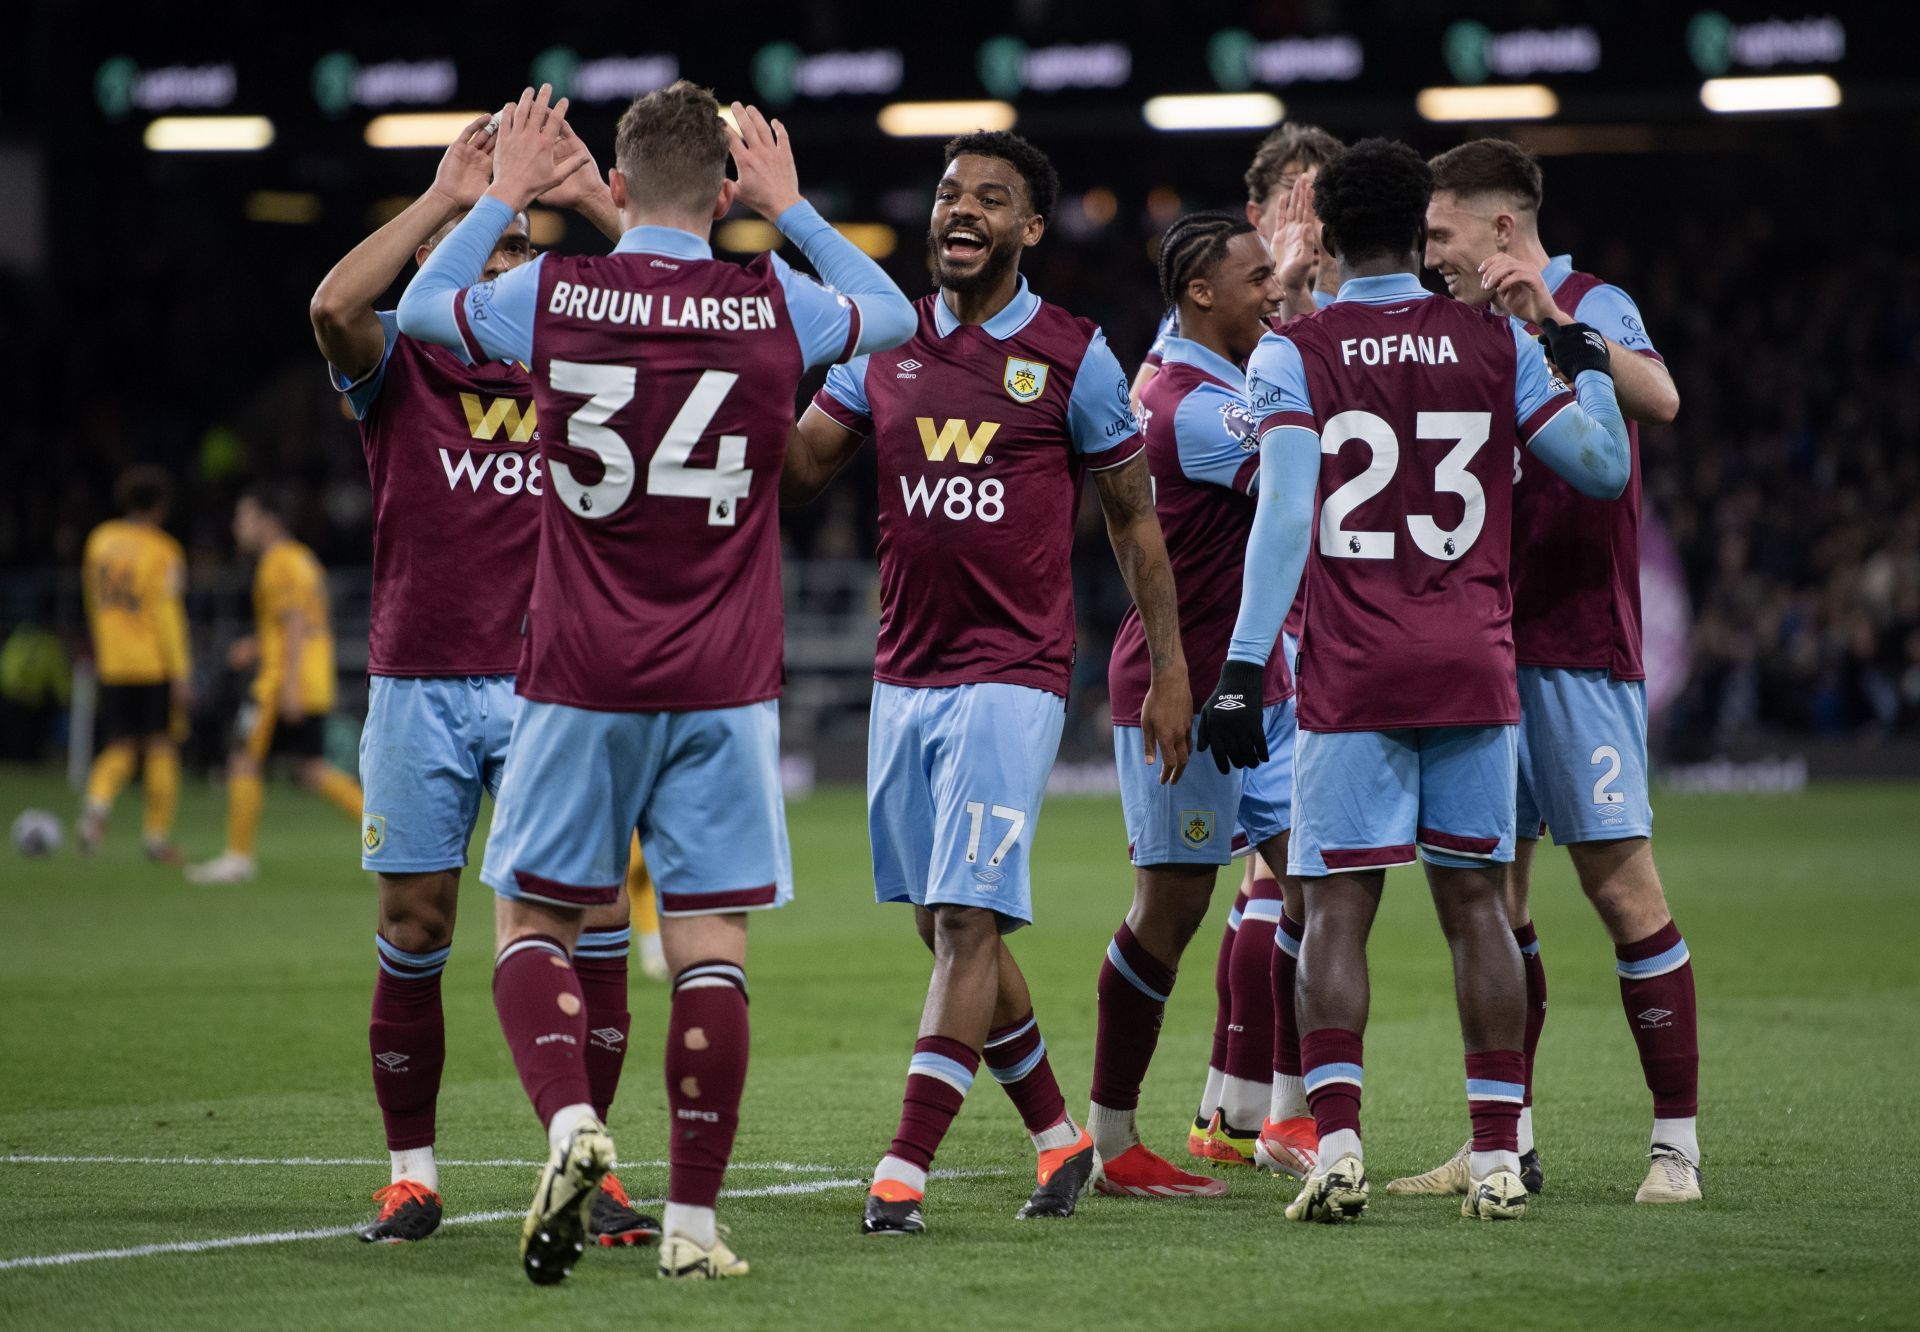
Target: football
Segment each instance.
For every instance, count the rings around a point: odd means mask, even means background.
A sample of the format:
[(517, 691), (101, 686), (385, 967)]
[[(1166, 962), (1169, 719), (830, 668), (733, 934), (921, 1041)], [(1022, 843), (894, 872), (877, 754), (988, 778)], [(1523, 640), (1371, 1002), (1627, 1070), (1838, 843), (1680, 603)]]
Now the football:
[(62, 843), (62, 827), (58, 818), (47, 810), (28, 809), (21, 812), (13, 822), (11, 832), (13, 846), (22, 856), (33, 858), (49, 855), (57, 851)]

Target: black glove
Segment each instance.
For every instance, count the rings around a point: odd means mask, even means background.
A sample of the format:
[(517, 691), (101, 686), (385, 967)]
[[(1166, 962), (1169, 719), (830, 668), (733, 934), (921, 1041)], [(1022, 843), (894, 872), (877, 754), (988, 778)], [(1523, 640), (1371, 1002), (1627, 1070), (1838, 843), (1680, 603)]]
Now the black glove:
[(1251, 768), (1268, 760), (1269, 753), (1264, 730), (1263, 707), (1265, 668), (1258, 664), (1229, 658), (1224, 664), (1217, 687), (1202, 709), (1196, 742), (1199, 750), (1211, 750), (1218, 771), (1225, 775), (1231, 768)]
[(1577, 322), (1562, 326), (1551, 320), (1542, 322), (1539, 339), (1548, 356), (1571, 384), (1581, 372), (1592, 370), (1610, 375), (1610, 352), (1604, 336), (1590, 326)]

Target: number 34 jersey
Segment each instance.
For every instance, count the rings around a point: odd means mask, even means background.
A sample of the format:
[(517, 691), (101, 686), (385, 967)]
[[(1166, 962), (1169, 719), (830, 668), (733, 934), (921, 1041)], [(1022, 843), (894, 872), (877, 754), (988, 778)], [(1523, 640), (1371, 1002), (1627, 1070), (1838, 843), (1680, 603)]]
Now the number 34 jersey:
[(1142, 451), (1123, 373), (1097, 326), (1039, 298), (1022, 281), (1012, 301), (983, 325), (961, 325), (938, 292), (916, 302), (920, 327), (908, 343), (832, 369), (812, 406), (846, 429), (876, 439), (881, 613), (874, 678), (883, 683), (917, 688), (1003, 682), (1067, 695), (1075, 641), (1070, 549), (1082, 473), (1122, 465)]
[(1537, 344), (1499, 315), (1425, 292), (1410, 273), (1348, 280), (1335, 303), (1264, 338), (1249, 364), (1249, 392), (1262, 437), (1277, 427), (1296, 426), (1318, 434), (1321, 459), (1296, 685), (1299, 725), (1310, 732), (1514, 724), (1518, 718), (1509, 574), (1515, 446), (1524, 445), (1575, 398), (1551, 374)]
[[(598, 257), (545, 256), (537, 282), (532, 371), (546, 473), (538, 560), (517, 689), (528, 699), (602, 711), (689, 711), (735, 707), (778, 697), (782, 676), (783, 622), (778, 539), (778, 481), (806, 356), (795, 320), (816, 314), (789, 306), (790, 271), (767, 255), (743, 266), (698, 255), (624, 249)], [(841, 358), (854, 346), (859, 320), (843, 315)], [(851, 305), (802, 279), (815, 299)]]

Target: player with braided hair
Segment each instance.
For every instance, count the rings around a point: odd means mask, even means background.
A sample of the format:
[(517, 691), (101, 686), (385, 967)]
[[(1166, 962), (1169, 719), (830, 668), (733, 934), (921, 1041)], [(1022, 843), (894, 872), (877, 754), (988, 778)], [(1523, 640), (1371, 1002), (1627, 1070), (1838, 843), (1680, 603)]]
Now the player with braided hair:
[[(1130, 612), (1118, 631), (1108, 673), (1116, 752), (1135, 883), (1131, 908), (1107, 949), (1098, 984), (1098, 1017), (1089, 1126), (1103, 1167), (1095, 1186), (1106, 1194), (1137, 1197), (1218, 1196), (1227, 1191), (1220, 1180), (1180, 1170), (1141, 1142), (1135, 1120), (1140, 1091), (1181, 956), (1204, 917), (1219, 868), (1248, 845), (1284, 866), (1291, 777), (1280, 763), (1246, 783), (1239, 774), (1192, 768), (1179, 788), (1156, 784), (1137, 761), (1150, 663), (1145, 633), (1137, 615)], [(1264, 333), (1281, 295), (1270, 250), (1250, 220), (1228, 213), (1196, 213), (1177, 220), (1162, 239), (1157, 269), (1162, 295), (1179, 314), (1181, 335), (1168, 340), (1162, 370), (1148, 386), (1142, 417), (1157, 511), (1180, 589), (1180, 633), (1197, 679), (1205, 679), (1224, 659), (1254, 507), (1251, 494), (1259, 463), (1241, 367)], [(1264, 682), (1263, 700), (1272, 749), (1284, 752), (1292, 742), (1291, 683), (1284, 660), (1276, 659)], [(1269, 1049), (1260, 1048), (1252, 1062), (1264, 1074)], [(1265, 1110), (1265, 1079), (1253, 1113)]]

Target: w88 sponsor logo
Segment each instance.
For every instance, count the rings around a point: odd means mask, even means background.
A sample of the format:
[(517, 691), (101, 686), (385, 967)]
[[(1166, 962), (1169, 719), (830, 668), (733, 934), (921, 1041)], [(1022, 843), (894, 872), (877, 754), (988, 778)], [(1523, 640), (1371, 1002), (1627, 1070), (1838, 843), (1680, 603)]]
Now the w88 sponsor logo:
[(477, 493), (488, 484), (497, 494), (508, 496), (524, 493), (537, 497), (544, 495), (541, 457), (536, 453), (524, 454), (508, 451), (496, 452), (461, 450), (457, 455), (451, 450), (442, 447), (439, 452), (450, 490), (457, 492), (464, 484), (469, 491)]
[(967, 476), (905, 478), (899, 478), (904, 506), (909, 517), (921, 512), (930, 517), (938, 513), (955, 522), (975, 518), (987, 523), (997, 523), (1005, 514), (1005, 485), (1000, 479), (989, 477), (977, 483)]

